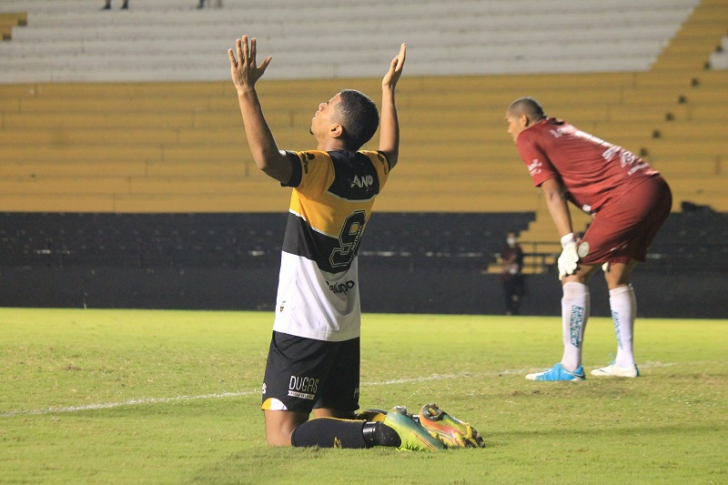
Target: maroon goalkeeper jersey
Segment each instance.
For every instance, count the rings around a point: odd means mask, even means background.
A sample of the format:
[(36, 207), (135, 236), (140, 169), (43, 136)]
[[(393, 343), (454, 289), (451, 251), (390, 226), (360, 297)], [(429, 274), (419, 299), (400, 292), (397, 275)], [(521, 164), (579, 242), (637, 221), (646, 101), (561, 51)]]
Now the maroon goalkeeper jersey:
[(568, 192), (568, 199), (586, 212), (595, 213), (612, 197), (618, 197), (620, 192), (629, 189), (658, 173), (643, 160), (631, 152), (586, 133), (563, 121), (553, 118), (547, 118), (522, 131), (517, 138), (517, 148), (522, 158), (527, 165), (535, 186), (540, 186), (544, 181), (559, 176)]

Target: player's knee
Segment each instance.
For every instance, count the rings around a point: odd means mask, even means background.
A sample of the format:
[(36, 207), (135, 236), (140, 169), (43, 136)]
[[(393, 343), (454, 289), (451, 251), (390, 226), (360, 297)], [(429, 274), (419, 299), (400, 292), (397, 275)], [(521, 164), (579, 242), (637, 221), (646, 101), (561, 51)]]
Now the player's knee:
[(304, 413), (299, 413), (284, 411), (276, 411), (268, 409), (264, 411), (265, 415), (265, 424), (266, 440), (269, 446), (292, 446), (292, 434), (296, 427), (297, 427), (308, 419), (308, 414)]
[(630, 284), (630, 277), (634, 264), (615, 263), (609, 265), (609, 272), (604, 273), (605, 279), (610, 290), (611, 289)]
[(287, 422), (266, 422), (266, 440), (268, 445), (273, 446), (292, 446), (292, 435), (295, 428), (295, 424)]
[(266, 430), (266, 441), (269, 446), (292, 446), (291, 437), (291, 433), (286, 433), (279, 429), (277, 430)]
[(584, 283), (577, 281), (569, 281), (562, 285), (563, 295), (566, 298), (574, 298), (589, 294), (589, 290), (588, 286)]

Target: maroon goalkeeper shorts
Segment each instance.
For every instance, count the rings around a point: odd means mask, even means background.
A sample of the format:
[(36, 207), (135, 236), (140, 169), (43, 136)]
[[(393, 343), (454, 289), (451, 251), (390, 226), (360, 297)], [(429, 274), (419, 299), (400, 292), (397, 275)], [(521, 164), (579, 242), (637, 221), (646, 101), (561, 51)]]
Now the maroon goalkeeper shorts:
[(672, 205), (672, 193), (666, 181), (658, 174), (637, 185), (617, 192), (602, 208), (595, 216), (578, 247), (580, 262), (587, 265), (594, 265), (606, 262), (615, 263), (626, 263), (630, 260), (644, 261), (650, 244), (670, 213)]

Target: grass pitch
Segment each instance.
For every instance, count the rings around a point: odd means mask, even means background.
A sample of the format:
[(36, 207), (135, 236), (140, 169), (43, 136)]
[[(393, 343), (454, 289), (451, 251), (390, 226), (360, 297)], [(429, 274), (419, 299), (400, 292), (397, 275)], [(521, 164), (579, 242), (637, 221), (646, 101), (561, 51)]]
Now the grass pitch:
[[(386, 408), (403, 404), (414, 410), (434, 400), (453, 415), (470, 421), (483, 435), (488, 448), (425, 453), (399, 452), (391, 449), (351, 450), (271, 448), (265, 444), (259, 392), (272, 324), (271, 313), (147, 311), (0, 309), (0, 483), (149, 484), (211, 483), (336, 484), (623, 483), (728, 483), (728, 462), (724, 457), (728, 426), (728, 320), (638, 320), (636, 330), (637, 357), (643, 377), (631, 380), (589, 378), (583, 383), (535, 383), (524, 379), (525, 373), (549, 367), (561, 358), (561, 324), (558, 318), (412, 315), (365, 315), (362, 342), (362, 406)], [(592, 317), (586, 331), (584, 362), (587, 370), (607, 364), (616, 345), (610, 320)]]

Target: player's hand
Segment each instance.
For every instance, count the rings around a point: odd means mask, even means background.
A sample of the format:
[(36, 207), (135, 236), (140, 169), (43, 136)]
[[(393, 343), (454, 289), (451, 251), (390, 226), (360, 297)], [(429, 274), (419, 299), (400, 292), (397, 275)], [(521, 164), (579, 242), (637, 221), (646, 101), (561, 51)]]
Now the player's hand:
[(575, 234), (571, 233), (561, 238), (562, 252), (558, 259), (559, 278), (560, 280), (565, 277), (576, 273), (578, 266), (579, 256), (577, 252), (577, 243)]
[(385, 75), (382, 82), (382, 87), (394, 90), (395, 87), (401, 75), (406, 56), (406, 45), (403, 43), (397, 56), (391, 61), (389, 71)]
[(272, 58), (271, 56), (266, 57), (259, 67), (256, 61), (257, 42), (255, 38), (250, 39), (250, 45), (248, 42), (248, 35), (243, 35), (241, 39), (236, 39), (236, 45), (237, 59), (232, 49), (228, 49), (228, 53), (231, 65), (231, 73), (232, 79), (238, 91), (254, 88), (256, 82), (264, 73)]

